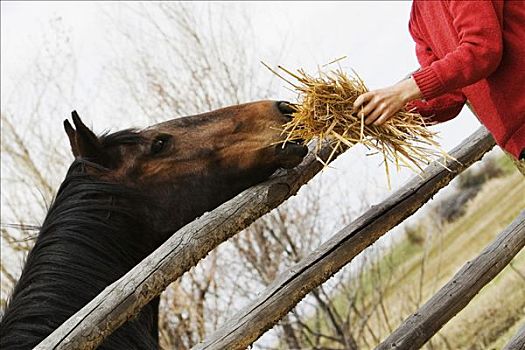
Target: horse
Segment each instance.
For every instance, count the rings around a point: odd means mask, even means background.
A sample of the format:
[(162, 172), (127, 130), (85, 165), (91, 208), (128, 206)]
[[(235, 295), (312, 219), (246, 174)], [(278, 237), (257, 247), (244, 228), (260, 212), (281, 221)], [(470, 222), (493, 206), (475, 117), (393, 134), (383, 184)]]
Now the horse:
[[(293, 108), (285, 102), (273, 101), (260, 101), (225, 108), (198, 115), (173, 119), (141, 130), (129, 129), (99, 136), (86, 126), (75, 111), (71, 114), (74, 126), (67, 120), (63, 121), (74, 159), (49, 209), (32, 249), (28, 255), (20, 277), (11, 295), (0, 323), (0, 349), (29, 349), (34, 347), (109, 285), (122, 276), (159, 246), (181, 227), (248, 188), (266, 179), (279, 168), (292, 168), (298, 165), (307, 153), (307, 148), (299, 144), (287, 143), (283, 146), (283, 137), (279, 131), (282, 125), (288, 121)], [(138, 315), (125, 323), (101, 344), (100, 349), (158, 349), (158, 314), (159, 296), (144, 307)]]

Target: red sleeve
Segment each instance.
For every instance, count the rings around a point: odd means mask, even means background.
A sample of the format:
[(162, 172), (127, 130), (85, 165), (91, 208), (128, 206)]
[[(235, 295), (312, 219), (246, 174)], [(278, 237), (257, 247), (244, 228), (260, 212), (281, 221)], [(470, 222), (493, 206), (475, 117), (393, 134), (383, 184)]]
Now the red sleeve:
[(442, 95), (427, 101), (421, 100), (415, 100), (410, 102), (407, 106), (408, 109), (414, 109), (431, 123), (436, 122), (440, 123), (454, 118), (459, 114), (467, 100), (463, 93), (459, 90)]
[[(410, 102), (406, 107), (410, 109), (414, 109), (431, 123), (436, 122), (444, 122), (454, 118), (459, 114), (467, 100), (463, 93), (458, 88), (458, 90), (451, 92), (429, 100), (430, 101), (418, 100)], [(409, 30), (416, 44), (416, 54), (421, 67), (427, 67), (429, 66), (438, 59), (430, 47), (419, 34), (411, 20), (409, 23)], [(411, 75), (413, 76), (419, 72), (420, 70)]]
[(496, 11), (491, 1), (451, 1), (448, 5), (449, 12), (453, 19), (453, 24), (459, 36), (460, 40), (458, 47), (440, 59), (434, 61), (417, 72), (413, 76), (423, 95), (427, 99), (470, 85), (490, 75), (498, 66), (501, 60), (503, 48), (501, 28)]
[(421, 67), (426, 67), (430, 66), (433, 62), (439, 60), (435, 55), (430, 47), (426, 42), (420, 35), (416, 27), (413, 23), (412, 18), (409, 22), (409, 31), (416, 45), (416, 55), (419, 63)]

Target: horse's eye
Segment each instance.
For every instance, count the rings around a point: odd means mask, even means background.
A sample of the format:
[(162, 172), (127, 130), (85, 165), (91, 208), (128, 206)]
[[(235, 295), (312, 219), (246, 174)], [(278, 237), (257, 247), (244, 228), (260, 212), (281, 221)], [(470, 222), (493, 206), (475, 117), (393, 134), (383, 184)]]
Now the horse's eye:
[(161, 152), (165, 147), (168, 142), (169, 136), (165, 135), (163, 135), (154, 140), (151, 146), (151, 154), (157, 154)]

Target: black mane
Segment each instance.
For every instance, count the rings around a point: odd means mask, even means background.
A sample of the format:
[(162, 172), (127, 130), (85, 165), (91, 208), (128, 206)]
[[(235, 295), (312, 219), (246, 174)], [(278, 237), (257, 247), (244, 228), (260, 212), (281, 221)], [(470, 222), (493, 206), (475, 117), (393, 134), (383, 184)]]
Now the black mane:
[(119, 131), (109, 134), (110, 133), (105, 133), (99, 137), (100, 142), (101, 142), (103, 147), (106, 148), (114, 147), (114, 146), (126, 144), (136, 144), (142, 142), (142, 138), (139, 133), (137, 129), (127, 129)]
[[(33, 248), (29, 254), (21, 276), (13, 292), (0, 324), (0, 349), (31, 349), (61, 324), (113, 282), (124, 274), (145, 257), (155, 247), (149, 247), (148, 238), (150, 232), (144, 228), (137, 210), (143, 199), (134, 191), (124, 186), (95, 179), (86, 174), (85, 169), (91, 163), (77, 159), (71, 166), (49, 210)], [(106, 340), (100, 348), (157, 348), (157, 316), (154, 303), (150, 303), (135, 320), (129, 321)], [(126, 130), (100, 138), (105, 146), (129, 142), (139, 142), (137, 133)]]

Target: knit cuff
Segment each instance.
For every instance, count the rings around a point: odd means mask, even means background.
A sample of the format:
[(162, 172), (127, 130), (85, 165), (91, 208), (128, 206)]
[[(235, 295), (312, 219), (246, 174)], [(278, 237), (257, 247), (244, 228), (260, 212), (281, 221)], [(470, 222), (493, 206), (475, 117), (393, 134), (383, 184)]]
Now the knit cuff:
[(445, 91), (443, 86), (437, 75), (431, 66), (423, 68), (412, 75), (422, 94), (424, 99), (428, 100), (436, 97), (443, 94)]

